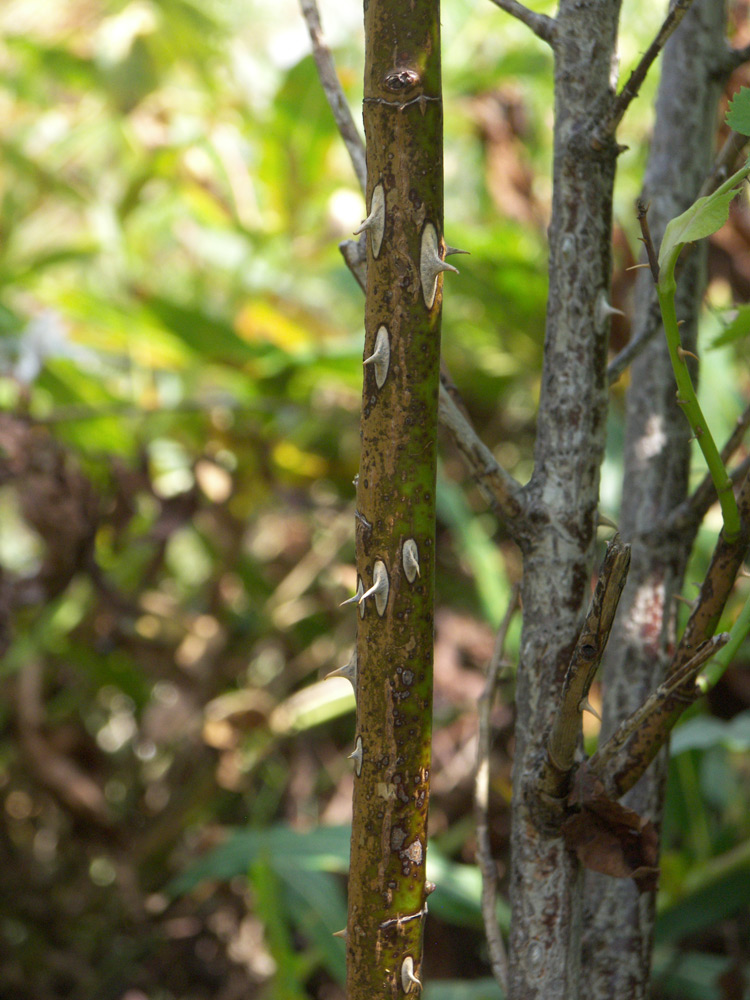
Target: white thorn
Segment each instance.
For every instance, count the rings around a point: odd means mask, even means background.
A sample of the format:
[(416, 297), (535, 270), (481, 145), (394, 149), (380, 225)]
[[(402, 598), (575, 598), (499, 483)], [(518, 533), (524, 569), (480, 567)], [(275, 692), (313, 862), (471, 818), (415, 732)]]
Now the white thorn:
[(437, 231), (432, 223), (427, 223), (424, 227), (422, 234), (420, 256), (420, 276), (424, 301), (428, 309), (432, 308), (437, 292), (438, 277), (442, 271), (449, 271), (459, 273), (455, 267), (447, 263), (440, 257)]
[(417, 576), (420, 576), (420, 570), (417, 545), (415, 539), (409, 538), (404, 542), (402, 552), (402, 561), (406, 577), (409, 583), (413, 583)]
[(407, 956), (402, 963), (401, 972), (401, 982), (404, 993), (410, 993), (414, 987), (421, 990), (422, 986), (421, 981), (415, 976), (413, 960), (411, 956)]
[(471, 252), (466, 250), (461, 249), (446, 245), (445, 252), (445, 257), (458, 254), (470, 255)]
[(602, 325), (611, 317), (615, 315), (625, 316), (624, 312), (612, 306), (609, 302), (604, 291), (601, 291), (597, 297), (596, 310), (596, 318), (598, 323)]
[(357, 671), (357, 652), (355, 648), (347, 664), (343, 666), (339, 667), (325, 675), (324, 679), (328, 679), (336, 677), (342, 677), (350, 681), (356, 693)]
[(386, 380), (389, 368), (390, 356), (390, 345), (388, 331), (384, 325), (381, 325), (377, 332), (373, 354), (363, 361), (363, 365), (374, 365), (375, 378), (378, 389), (382, 388)]
[(358, 578), (357, 590), (355, 595), (341, 602), (339, 606), (345, 606), (351, 604), (359, 604), (364, 590), (362, 582), (360, 578)]
[(582, 712), (586, 711), (593, 715), (600, 723), (603, 721), (601, 716), (591, 704), (587, 697), (579, 702), (578, 710)]
[(363, 606), (366, 599), (371, 596), (375, 597), (376, 611), (381, 618), (385, 612), (389, 591), (389, 579), (386, 567), (382, 560), (378, 559), (374, 562), (373, 573), (373, 585), (359, 597), (359, 606)]
[(361, 736), (358, 736), (355, 745), (355, 749), (348, 757), (348, 759), (353, 759), (355, 763), (355, 771), (358, 778), (361, 774), (363, 759), (363, 745)]
[(346, 939), (347, 933), (346, 928), (335, 932), (332, 932), (332, 936), (339, 938)]
[(368, 216), (354, 233), (356, 235), (369, 230), (371, 239), (371, 246), (373, 255), (376, 259), (380, 252), (384, 234), (385, 224), (385, 195), (383, 186), (381, 182), (374, 187), (372, 194), (370, 212)]

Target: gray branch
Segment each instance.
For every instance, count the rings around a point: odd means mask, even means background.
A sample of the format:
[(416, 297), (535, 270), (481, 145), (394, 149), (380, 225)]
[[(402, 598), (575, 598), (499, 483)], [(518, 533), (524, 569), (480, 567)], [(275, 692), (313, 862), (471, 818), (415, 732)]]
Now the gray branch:
[(337, 75), (330, 50), (325, 42), (316, 0), (300, 0), (300, 5), (309, 33), (319, 78), (325, 94), (334, 116), (338, 130), (347, 148), (354, 170), (363, 193), (366, 189), (366, 164), (364, 143), (356, 126)]
[(517, 0), (490, 0), (497, 6), (529, 27), (533, 33), (554, 47), (556, 36), (556, 21), (548, 16), (531, 11)]

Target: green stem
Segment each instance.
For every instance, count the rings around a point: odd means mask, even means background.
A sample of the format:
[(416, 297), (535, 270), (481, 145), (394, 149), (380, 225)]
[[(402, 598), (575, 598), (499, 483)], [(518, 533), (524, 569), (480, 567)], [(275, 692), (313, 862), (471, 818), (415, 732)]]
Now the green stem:
[(679, 251), (677, 247), (661, 267), (657, 290), (670, 357), (677, 385), (677, 399), (691, 427), (705, 458), (712, 480), (716, 488), (724, 522), (724, 533), (726, 540), (731, 542), (738, 537), (740, 530), (740, 520), (731, 480), (727, 473), (713, 437), (700, 407), (685, 359), (685, 353), (682, 348), (675, 306), (676, 282), (674, 276), (674, 268)]
[[(700, 407), (685, 360), (685, 352), (682, 347), (675, 307), (675, 265), (685, 244), (678, 241), (660, 263), (657, 285), (657, 291), (671, 360), (678, 388), (677, 397), (704, 455), (713, 482), (716, 487), (724, 522), (724, 535), (727, 541), (734, 541), (740, 533), (740, 520), (731, 482)], [(711, 195), (711, 199), (718, 199), (735, 189), (750, 173), (749, 160)]]

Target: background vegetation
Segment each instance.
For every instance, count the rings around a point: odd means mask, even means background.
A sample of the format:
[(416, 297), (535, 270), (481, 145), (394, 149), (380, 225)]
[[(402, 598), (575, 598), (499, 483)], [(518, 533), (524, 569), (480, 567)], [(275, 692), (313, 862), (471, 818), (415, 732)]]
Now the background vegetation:
[[(0, 996), (130, 1000), (342, 997), (343, 945), (330, 934), (344, 926), (353, 713), (347, 681), (319, 679), (349, 658), (355, 630), (354, 614), (337, 606), (355, 590), (352, 482), (358, 467), (363, 301), (335, 246), (363, 219), (363, 204), (321, 92), (296, 3), (247, 0), (9, 0), (0, 9), (0, 786)], [(444, 311), (444, 354), (477, 426), (506, 468), (523, 481), (528, 473), (544, 322), (552, 108), (550, 55), (526, 29), (487, 4), (445, 0), (446, 236), (468, 250)], [(497, 997), (482, 940), (472, 803), (477, 697), (520, 560), (448, 447), (439, 474), (438, 613), (431, 872), (426, 968), (428, 997)], [(750, 979), (750, 677), (746, 652), (698, 713), (683, 723), (673, 740), (658, 927), (657, 988), (661, 995), (706, 1000), (747, 996)], [(720, 440), (748, 399), (747, 346), (741, 341), (708, 350), (750, 290), (750, 215), (741, 203), (714, 241), (703, 332), (702, 403)], [(633, 207), (645, 163), (656, 81), (653, 73), (624, 124), (616, 207), (614, 305), (628, 312), (638, 229)], [(510, 670), (496, 711), (491, 842), (502, 871), (507, 861), (513, 677)], [(361, 10), (332, 0), (321, 10), (353, 108), (361, 100)], [(629, 69), (664, 13), (646, 0), (625, 3), (621, 65)], [(617, 518), (622, 389), (615, 389), (601, 507)], [(750, 41), (745, 0), (736, 6), (736, 46)], [(613, 325), (612, 353), (628, 341), (628, 316)], [(732, 78), (730, 92), (750, 79), (745, 68)]]

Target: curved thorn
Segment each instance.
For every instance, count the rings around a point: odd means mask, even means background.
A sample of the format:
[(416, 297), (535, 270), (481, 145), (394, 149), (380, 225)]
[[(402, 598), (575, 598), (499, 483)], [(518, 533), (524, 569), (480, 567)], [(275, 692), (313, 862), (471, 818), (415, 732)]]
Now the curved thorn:
[(363, 361), (363, 365), (373, 365), (374, 369), (376, 385), (381, 390), (386, 380), (389, 368), (390, 358), (390, 345), (388, 331), (384, 325), (381, 325), (377, 332), (373, 354)]
[(359, 604), (362, 598), (364, 588), (361, 580), (358, 576), (357, 592), (353, 596), (341, 602), (339, 606), (342, 607), (351, 604)]
[(603, 290), (602, 290), (597, 297), (596, 310), (596, 316), (597, 322), (601, 325), (605, 324), (609, 318), (616, 315), (625, 317), (625, 312), (612, 306)]
[(428, 309), (432, 309), (437, 293), (438, 278), (441, 272), (448, 271), (459, 273), (455, 267), (447, 263), (441, 258), (437, 232), (433, 223), (426, 223), (422, 233), (420, 257), (420, 277), (424, 302)]
[(382, 560), (376, 558), (373, 569), (373, 583), (371, 587), (360, 596), (358, 604), (362, 605), (365, 600), (372, 595), (375, 599), (376, 609), (380, 618), (385, 612), (389, 591), (389, 579), (386, 567)]
[(357, 652), (355, 648), (347, 664), (333, 670), (326, 674), (324, 679), (328, 679), (336, 677), (343, 677), (351, 683), (356, 693), (357, 671)]
[(410, 993), (415, 987), (420, 990), (422, 986), (421, 981), (415, 976), (413, 960), (411, 956), (406, 956), (402, 963), (401, 972), (401, 983), (404, 993)]
[(419, 561), (417, 544), (413, 538), (409, 538), (404, 542), (402, 550), (402, 561), (404, 572), (409, 583), (413, 583), (417, 577), (421, 575)]
[(685, 349), (680, 346), (677, 349), (677, 354), (683, 361), (686, 357), (690, 357), (698, 361), (700, 360), (697, 354)]
[(603, 721), (601, 716), (591, 704), (587, 696), (579, 702), (578, 708), (580, 712), (587, 712), (592, 715), (601, 722)]
[(378, 183), (373, 190), (371, 201), (370, 213), (353, 235), (358, 235), (366, 231), (370, 231), (372, 253), (376, 259), (379, 255), (383, 239), (385, 227), (385, 195), (382, 183)]
[(347, 758), (355, 761), (355, 771), (358, 778), (361, 774), (363, 759), (363, 744), (361, 736), (358, 736), (355, 744), (355, 750)]

